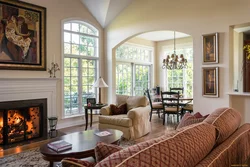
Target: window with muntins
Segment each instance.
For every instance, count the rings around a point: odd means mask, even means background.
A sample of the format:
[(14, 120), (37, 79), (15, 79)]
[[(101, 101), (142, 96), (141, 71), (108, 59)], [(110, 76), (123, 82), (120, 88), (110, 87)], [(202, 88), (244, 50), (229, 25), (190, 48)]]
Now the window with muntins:
[(131, 44), (126, 43), (117, 48), (116, 53), (116, 94), (133, 95), (137, 96), (140, 95), (144, 95), (144, 91), (151, 86), (152, 62), (152, 57), (153, 49), (149, 47), (139, 46)]
[(63, 69), (63, 73), (64, 81), (63, 79), (64, 101), (64, 117), (83, 114), (84, 108), (84, 104), (86, 104), (86, 99), (91, 97), (92, 98), (96, 98), (96, 89), (92, 87), (97, 77), (97, 65), (99, 58), (99, 34), (98, 30), (88, 23), (76, 20), (72, 20), (63, 23), (63, 43), (64, 57), (63, 62), (64, 66)]
[[(165, 90), (170, 90), (170, 86), (172, 88), (180, 88), (184, 87), (184, 96), (189, 97), (193, 97), (193, 49), (191, 45), (190, 46), (186, 46), (180, 49), (177, 49), (176, 52), (177, 55), (183, 54), (187, 60), (187, 67), (186, 69), (172, 70), (167, 70), (167, 74), (166, 81), (165, 81), (167, 88), (166, 86)], [(171, 55), (173, 51), (171, 50), (165, 50), (164, 53), (164, 55)]]

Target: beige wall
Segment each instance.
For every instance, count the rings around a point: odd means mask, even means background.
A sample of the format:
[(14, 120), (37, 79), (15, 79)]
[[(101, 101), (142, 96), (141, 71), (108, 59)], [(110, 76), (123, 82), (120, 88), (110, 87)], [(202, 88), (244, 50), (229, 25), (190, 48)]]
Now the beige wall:
[[(127, 39), (142, 33), (159, 30), (172, 30), (185, 33), (191, 35), (193, 39), (194, 59), (194, 110), (204, 113), (210, 113), (217, 107), (229, 106), (229, 97), (227, 92), (232, 91), (232, 81), (229, 77), (230, 73), (229, 58), (229, 26), (242, 23), (249, 22), (250, 6), (248, 0), (242, 0), (238, 1), (232, 0), (214, 0), (206, 1), (194, 0), (190, 1), (182, 0), (175, 1), (155, 0), (137, 0), (132, 2), (130, 6), (123, 11), (105, 30), (105, 49), (107, 60), (106, 72), (110, 74), (107, 81), (109, 85), (108, 92), (109, 103), (114, 100), (115, 88), (114, 75), (115, 77), (114, 64), (114, 50), (117, 45)], [(202, 96), (202, 67), (206, 67), (209, 66), (219, 66), (219, 90), (220, 98), (207, 98)], [(214, 33), (215, 32), (219, 32), (219, 64), (203, 65), (202, 62), (202, 35), (205, 34)], [(161, 69), (160, 65), (157, 66), (156, 73), (160, 73)]]
[[(47, 67), (51, 63), (53, 59), (53, 55), (55, 55), (55, 59), (61, 68), (62, 66), (62, 58), (63, 54), (62, 49), (62, 21), (66, 19), (70, 19), (72, 18), (77, 19), (88, 22), (96, 27), (100, 32), (100, 55), (103, 56), (103, 29), (93, 16), (89, 12), (85, 6), (78, 0), (24, 0), (26, 2), (42, 6), (47, 8), (47, 31), (46, 35), (47, 39), (46, 41), (47, 49)], [(82, 124), (85, 122), (82, 117), (64, 119), (63, 125), (61, 120), (62, 112), (62, 84), (61, 80), (63, 75), (62, 76), (62, 70), (57, 73), (57, 78), (61, 78), (57, 86), (57, 111), (59, 118), (58, 128), (62, 127), (69, 126), (76, 124)], [(7, 70), (1, 70), (0, 73), (1, 78), (48, 78), (49, 76), (48, 71), (21, 71), (17, 70), (13, 71)], [(104, 70), (101, 62), (101, 69), (100, 71), (102, 76)], [(101, 57), (101, 61), (103, 61), (103, 57)]]

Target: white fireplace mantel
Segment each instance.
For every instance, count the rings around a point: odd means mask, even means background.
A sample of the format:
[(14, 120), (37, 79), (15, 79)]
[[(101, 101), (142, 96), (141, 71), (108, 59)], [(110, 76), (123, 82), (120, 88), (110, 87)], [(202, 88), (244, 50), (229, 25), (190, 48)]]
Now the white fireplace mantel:
[(56, 100), (56, 87), (57, 81), (60, 79), (54, 78), (0, 78), (0, 102), (10, 101), (27, 100), (36, 99), (47, 98), (47, 116), (55, 116), (56, 114)]

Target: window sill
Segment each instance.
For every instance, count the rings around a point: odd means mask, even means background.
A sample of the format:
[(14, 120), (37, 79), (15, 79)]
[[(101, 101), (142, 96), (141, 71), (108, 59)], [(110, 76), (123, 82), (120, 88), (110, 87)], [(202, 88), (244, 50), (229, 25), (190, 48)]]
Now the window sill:
[(84, 117), (85, 120), (85, 114), (78, 114), (76, 115), (66, 116), (62, 117), (62, 119), (66, 119), (80, 117)]
[(249, 96), (250, 98), (250, 92), (228, 92), (227, 94), (230, 96)]

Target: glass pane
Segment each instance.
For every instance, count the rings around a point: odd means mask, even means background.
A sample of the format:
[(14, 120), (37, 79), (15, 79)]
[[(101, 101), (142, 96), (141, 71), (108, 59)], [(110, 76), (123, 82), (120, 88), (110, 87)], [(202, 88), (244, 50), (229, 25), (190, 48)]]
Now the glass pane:
[(78, 76), (78, 68), (71, 68), (71, 76)]
[(66, 54), (70, 54), (71, 52), (71, 45), (67, 43), (64, 43), (64, 53)]
[(66, 98), (70, 98), (66, 96), (70, 96), (70, 86), (64, 86), (64, 94)]
[(71, 30), (70, 27), (70, 23), (65, 23), (64, 25), (64, 29), (67, 30)]
[(80, 32), (82, 33), (86, 33), (87, 35), (87, 29), (88, 29), (85, 25), (81, 24), (80, 25)]
[(80, 56), (81, 55), (87, 56), (87, 46), (83, 45), (79, 45)]
[(79, 44), (79, 35), (77, 34), (72, 34), (72, 43)]
[(78, 67), (78, 59), (74, 58), (71, 58), (71, 67), (76, 67), (74, 68)]
[(64, 32), (64, 42), (71, 43), (71, 38), (70, 33)]
[(64, 76), (70, 76), (70, 68), (64, 68)]
[(72, 47), (72, 54), (79, 55), (79, 45), (77, 45), (73, 44)]
[(87, 40), (85, 36), (80, 36), (80, 44), (85, 45), (87, 45)]
[(79, 32), (79, 24), (77, 23), (72, 23), (72, 31)]
[(88, 47), (88, 56), (94, 56), (94, 48), (92, 47)]
[(78, 85), (78, 77), (71, 77), (71, 84), (74, 85)]
[(64, 77), (64, 85), (66, 86), (70, 86), (70, 77)]
[(70, 67), (70, 58), (64, 58), (64, 67)]

